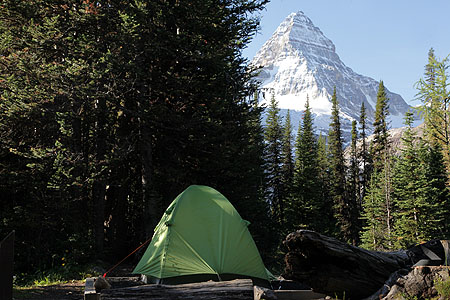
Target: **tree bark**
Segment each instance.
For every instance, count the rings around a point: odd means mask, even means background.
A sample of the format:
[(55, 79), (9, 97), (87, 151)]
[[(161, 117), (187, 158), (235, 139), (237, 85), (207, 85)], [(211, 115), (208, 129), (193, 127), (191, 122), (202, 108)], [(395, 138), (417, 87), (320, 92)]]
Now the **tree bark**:
[(300, 230), (288, 235), (284, 243), (289, 248), (285, 258), (286, 266), (284, 276), (285, 278), (308, 284), (316, 292), (327, 294), (333, 297), (338, 296), (347, 299), (363, 299), (375, 293), (382, 287), (392, 285), (398, 277), (415, 269), (413, 265), (450, 265), (450, 242), (445, 240), (431, 240), (427, 243), (418, 245), (408, 249), (394, 252), (381, 252), (365, 250), (322, 235), (312, 231)]
[(105, 127), (106, 123), (105, 117), (106, 113), (106, 100), (100, 97), (96, 102), (95, 106), (96, 110), (95, 139), (96, 146), (95, 163), (95, 167), (96, 175), (92, 187), (93, 191), (92, 192), (94, 207), (94, 221), (95, 243), (97, 252), (102, 253), (104, 246), (104, 235), (105, 207), (106, 184), (102, 170), (105, 163), (106, 147), (106, 131)]
[(114, 299), (118, 300), (123, 299), (152, 299), (156, 300), (175, 299), (194, 299), (198, 300), (207, 299), (233, 299), (237, 300), (242, 299), (253, 299), (253, 288), (252, 281), (247, 279), (217, 282), (210, 281), (198, 283), (175, 285), (145, 285), (126, 288), (103, 290), (101, 294), (101, 299)]
[(142, 181), (142, 198), (143, 196), (145, 226), (144, 231), (147, 237), (151, 237), (160, 217), (159, 209), (160, 207), (160, 200), (154, 189), (153, 176), (154, 171), (151, 135), (148, 125), (141, 121), (140, 136), (140, 149), (142, 172), (141, 183)]
[(411, 260), (406, 251), (390, 252), (385, 253), (365, 250), (322, 235), (312, 231), (301, 230), (289, 234), (284, 242), (288, 249), (285, 259), (286, 265), (285, 271), (283, 276), (288, 279), (306, 283), (316, 292), (337, 296), (341, 297), (345, 295), (345, 299), (361, 299), (369, 296), (375, 292), (381, 287), (391, 274), (400, 269), (411, 265)]

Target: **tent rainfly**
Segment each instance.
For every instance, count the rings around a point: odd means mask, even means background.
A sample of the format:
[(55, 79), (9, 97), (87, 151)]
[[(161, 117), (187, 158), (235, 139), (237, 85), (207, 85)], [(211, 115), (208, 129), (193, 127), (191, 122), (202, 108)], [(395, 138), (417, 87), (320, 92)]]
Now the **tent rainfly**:
[(155, 229), (152, 240), (143, 256), (132, 273), (146, 275), (151, 281), (159, 283), (183, 283), (210, 280), (227, 280), (239, 278), (249, 278), (259, 281), (268, 282), (271, 275), (265, 268), (256, 246), (247, 227), (249, 223), (243, 219), (229, 201), (220, 193), (214, 189), (206, 186), (193, 185), (189, 187), (174, 200), (167, 209)]

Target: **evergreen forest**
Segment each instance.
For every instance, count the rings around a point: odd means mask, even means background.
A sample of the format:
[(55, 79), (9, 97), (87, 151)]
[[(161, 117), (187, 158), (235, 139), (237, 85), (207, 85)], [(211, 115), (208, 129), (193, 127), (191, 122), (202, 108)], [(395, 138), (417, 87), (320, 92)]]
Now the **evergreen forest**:
[[(382, 80), (378, 89), (373, 138), (369, 140), (366, 108), (360, 107), (360, 119), (352, 123), (352, 138), (345, 152), (340, 122), (339, 95), (333, 94), (329, 135), (317, 136), (313, 127), (314, 118), (308, 99), (298, 132), (294, 135), (289, 113), (283, 119), (274, 96), (267, 107), (258, 106), (258, 83), (252, 79), (256, 72), (241, 54), (259, 28), (258, 13), (269, 0), (136, 0), (132, 1), (112, 0), (3, 0), (0, 11), (0, 240), (14, 229), (16, 233), (15, 270), (24, 274), (53, 269), (74, 268), (99, 259), (114, 264), (152, 236), (154, 228), (167, 207), (178, 194), (192, 184), (208, 185), (220, 191), (250, 224), (249, 229), (267, 266), (279, 272), (283, 259), (283, 240), (288, 233), (300, 229), (313, 230), (368, 249), (384, 251), (404, 248), (431, 239), (450, 239), (450, 98), (447, 57), (439, 60), (430, 49), (424, 74), (417, 74), (417, 97), (423, 105), (406, 115), (401, 149), (393, 149), (389, 132), (389, 103)], [(417, 112), (423, 119), (423, 135), (418, 136), (411, 125)]]

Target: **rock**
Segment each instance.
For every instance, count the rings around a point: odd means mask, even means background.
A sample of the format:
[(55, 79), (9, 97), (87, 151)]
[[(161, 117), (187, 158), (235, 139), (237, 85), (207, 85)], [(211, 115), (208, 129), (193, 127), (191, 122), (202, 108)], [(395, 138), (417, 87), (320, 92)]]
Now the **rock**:
[(364, 300), (385, 300), (430, 299), (448, 299), (449, 295), (444, 296), (439, 294), (439, 287), (437, 286), (441, 282), (450, 280), (450, 270), (448, 266), (427, 266), (423, 267), (415, 267), (409, 270), (409, 272), (397, 272), (396, 277), (385, 284), (385, 286), (371, 296)]
[(110, 289), (111, 287), (111, 285), (107, 282), (105, 278), (101, 276), (97, 277), (94, 283), (95, 290), (98, 292), (105, 289)]

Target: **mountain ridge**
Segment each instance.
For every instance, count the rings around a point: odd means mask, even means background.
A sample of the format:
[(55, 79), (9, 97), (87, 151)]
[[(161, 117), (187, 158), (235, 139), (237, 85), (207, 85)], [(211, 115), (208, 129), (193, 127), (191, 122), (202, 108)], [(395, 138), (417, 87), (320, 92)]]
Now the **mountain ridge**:
[[(291, 114), (300, 114), (304, 107), (307, 97), (309, 97), (311, 108), (315, 118), (315, 126), (319, 132), (327, 134), (331, 113), (331, 97), (335, 86), (341, 112), (344, 135), (348, 136), (351, 129), (351, 122), (355, 120), (359, 121), (359, 116), (361, 105), (364, 101), (368, 117), (367, 121), (369, 133), (372, 129), (373, 118), (379, 81), (363, 75), (358, 74), (340, 60), (333, 42), (322, 33), (302, 11), (288, 15), (256, 54), (251, 62), (253, 66), (260, 67), (256, 80), (261, 82), (261, 89), (260, 102), (268, 104), (273, 93), (282, 110), (291, 110)], [(390, 121), (394, 127), (402, 127), (403, 115), (410, 107), (399, 94), (393, 93), (386, 86), (386, 90), (389, 100)]]

